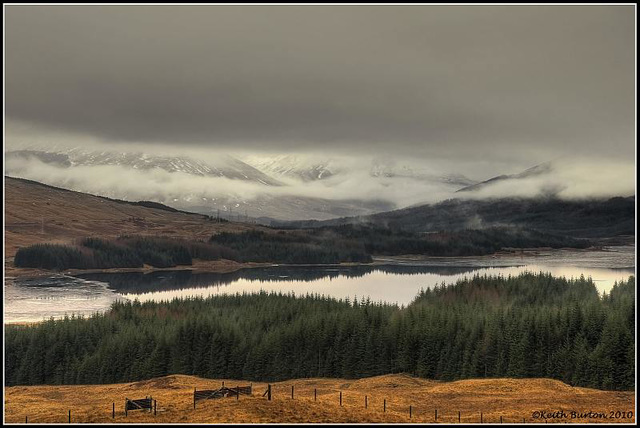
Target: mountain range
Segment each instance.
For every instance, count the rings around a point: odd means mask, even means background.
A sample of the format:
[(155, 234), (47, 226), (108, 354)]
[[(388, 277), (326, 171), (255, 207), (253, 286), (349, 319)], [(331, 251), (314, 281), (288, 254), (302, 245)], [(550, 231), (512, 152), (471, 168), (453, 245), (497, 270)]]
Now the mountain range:
[[(363, 159), (355, 163), (338, 157), (301, 155), (267, 155), (233, 156), (226, 154), (204, 159), (187, 155), (169, 156), (130, 151), (71, 149), (30, 149), (12, 150), (5, 153), (5, 175), (29, 179), (72, 190), (123, 200), (156, 202), (181, 210), (236, 220), (257, 222), (263, 224), (332, 225), (365, 221), (385, 225), (389, 224), (419, 232), (442, 228), (462, 228), (471, 225), (499, 225), (505, 221), (518, 225), (537, 227), (533, 218), (544, 219), (557, 211), (570, 213), (576, 204), (587, 210), (596, 207), (591, 202), (560, 200), (554, 190), (559, 186), (557, 172), (564, 168), (555, 162), (545, 162), (515, 174), (502, 174), (480, 182), (475, 181), (456, 171), (444, 173), (426, 165), (379, 158)], [(542, 186), (529, 197), (500, 197), (490, 194), (497, 187), (523, 188), (533, 182)], [(624, 225), (591, 224), (588, 217), (585, 222), (597, 231), (601, 226), (603, 233), (632, 230), (625, 216)], [(410, 203), (399, 203), (393, 196), (412, 191)], [(564, 226), (544, 223), (542, 229), (563, 231)], [(626, 215), (629, 203), (625, 201), (621, 207)], [(620, 213), (610, 212), (612, 221)], [(577, 223), (570, 228), (576, 229), (581, 226)], [(494, 211), (503, 210), (499, 217)], [(580, 214), (571, 221), (582, 218)]]
[[(326, 219), (344, 216), (365, 215), (398, 208), (398, 203), (381, 196), (357, 196), (358, 192), (350, 191), (337, 198), (332, 190), (344, 180), (350, 180), (355, 173), (378, 183), (383, 187), (394, 186), (393, 180), (400, 179), (443, 188), (447, 193), (476, 182), (458, 173), (437, 175), (426, 168), (399, 164), (374, 158), (370, 163), (358, 164), (358, 169), (340, 159), (330, 158), (322, 159), (298, 155), (231, 156), (223, 155), (205, 160), (186, 155), (170, 156), (131, 151), (95, 150), (73, 148), (64, 150), (30, 149), (12, 150), (5, 153), (6, 175), (40, 181), (51, 185), (123, 200), (147, 200), (162, 203), (178, 209), (235, 219), (249, 217), (268, 224), (271, 220)], [(123, 184), (128, 172), (143, 173), (167, 173), (156, 179), (161, 184), (145, 189), (137, 174), (128, 186)], [(100, 175), (104, 173), (104, 167), (113, 167), (121, 179), (117, 186), (101, 185)], [(223, 179), (225, 181), (198, 182), (197, 186), (185, 182), (179, 186), (170, 184), (177, 176), (184, 177)], [(309, 194), (304, 187), (319, 182), (314, 195)], [(48, 174), (42, 171), (42, 165), (50, 167)]]
[[(327, 219), (339, 216), (368, 214), (394, 208), (394, 204), (381, 200), (360, 200), (353, 198), (335, 199), (289, 194), (271, 194), (270, 189), (286, 186), (283, 182), (230, 155), (218, 157), (215, 162), (199, 160), (186, 156), (160, 156), (137, 152), (93, 151), (71, 149), (63, 152), (36, 150), (20, 150), (10, 151), (5, 154), (6, 175), (41, 181), (48, 184), (113, 198), (127, 200), (144, 199), (162, 203), (179, 209), (211, 215), (219, 215), (225, 218), (244, 218), (249, 215), (254, 218), (293, 220), (303, 218)], [(187, 185), (175, 189), (168, 186), (161, 191), (149, 189), (148, 193), (138, 187), (131, 193), (125, 185), (116, 189), (106, 185), (102, 188), (98, 181), (73, 179), (74, 175), (64, 172), (72, 172), (80, 167), (95, 168), (97, 179), (99, 166), (117, 167), (119, 171), (153, 172), (158, 171), (192, 177), (228, 179), (227, 188), (221, 190), (211, 186), (191, 187)], [(43, 178), (34, 175), (34, 161), (55, 168), (59, 174), (50, 174)], [(247, 197), (235, 189), (251, 185), (255, 195)], [(166, 175), (161, 179), (171, 179), (175, 175)]]

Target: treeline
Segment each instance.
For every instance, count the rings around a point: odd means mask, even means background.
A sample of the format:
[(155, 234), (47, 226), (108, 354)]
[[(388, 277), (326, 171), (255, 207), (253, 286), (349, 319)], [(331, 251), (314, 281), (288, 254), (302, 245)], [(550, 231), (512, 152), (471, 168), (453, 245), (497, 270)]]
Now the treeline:
[(614, 286), (610, 294), (600, 297), (591, 279), (568, 280), (544, 274), (525, 274), (510, 278), (479, 276), (421, 292), (412, 304), (405, 308), (358, 299), (338, 300), (317, 295), (302, 297), (278, 294), (223, 295), (158, 303), (119, 302), (108, 312), (85, 319), (71, 318), (28, 326), (5, 325), (5, 385), (46, 384), (87, 384), (125, 382), (178, 373), (214, 378), (233, 378), (262, 381), (312, 377), (335, 377), (356, 378), (396, 372), (408, 372), (428, 378), (443, 380), (485, 377), (551, 377), (573, 385), (616, 390), (629, 390), (635, 388), (635, 281), (633, 277)]
[(342, 262), (371, 262), (372, 258), (366, 251), (363, 244), (358, 239), (335, 239), (331, 236), (326, 236), (306, 231), (281, 231), (267, 232), (259, 230), (251, 230), (240, 233), (222, 233), (211, 236), (210, 242), (232, 249), (239, 255), (237, 261), (244, 262), (267, 262), (301, 264), (334, 264)]
[(20, 248), (16, 253), (13, 264), (17, 267), (28, 267), (61, 270), (70, 269), (121, 268), (140, 268), (146, 264), (151, 266), (160, 268), (173, 267), (179, 265), (191, 265), (194, 258), (205, 260), (216, 260), (222, 258), (238, 258), (232, 250), (203, 242), (164, 238), (133, 236), (123, 236), (113, 240), (108, 240), (100, 238), (85, 238), (81, 240), (74, 246), (51, 244), (39, 244)]
[(240, 261), (292, 263), (314, 263), (369, 262), (374, 255), (392, 255), (415, 254), (430, 256), (467, 256), (492, 254), (504, 248), (537, 248), (541, 247), (562, 248), (588, 248), (592, 243), (585, 239), (577, 239), (545, 233), (533, 230), (510, 228), (494, 228), (421, 234), (394, 229), (363, 225), (342, 225), (302, 230), (282, 230), (271, 232), (254, 230), (241, 233), (224, 233), (212, 236), (210, 241), (233, 249), (238, 252)]
[(63, 245), (51, 244), (36, 244), (31, 246), (18, 248), (14, 258), (14, 264), (16, 267), (39, 268), (55, 270), (70, 269), (84, 269), (94, 266), (93, 258), (85, 252), (83, 252), (76, 248)]
[(500, 228), (419, 234), (390, 228), (356, 225), (344, 225), (304, 230), (251, 230), (240, 233), (223, 232), (212, 236), (208, 242), (189, 241), (171, 238), (125, 236), (112, 240), (97, 238), (85, 238), (74, 247), (50, 244), (42, 244), (21, 248), (17, 251), (14, 263), (16, 267), (33, 267), (49, 269), (130, 268), (141, 267), (145, 264), (161, 268), (192, 264), (193, 259), (211, 260), (226, 259), (241, 262), (265, 262), (291, 264), (334, 264), (346, 262), (370, 263), (373, 255), (391, 255), (418, 254), (430, 256), (467, 256), (492, 254), (504, 248), (564, 247), (585, 248), (591, 245), (589, 241), (524, 229)]
[(361, 243), (368, 254), (377, 255), (388, 255), (417, 254), (431, 256), (467, 256), (492, 254), (505, 248), (537, 248), (541, 247), (562, 248), (586, 248), (591, 246), (591, 242), (585, 239), (576, 239), (569, 237), (540, 232), (535, 230), (518, 228), (497, 227), (482, 229), (466, 229), (454, 231), (427, 233), (414, 233), (395, 228), (359, 225), (343, 225), (331, 227), (323, 227), (307, 231), (314, 236), (321, 236), (334, 240), (353, 240)]

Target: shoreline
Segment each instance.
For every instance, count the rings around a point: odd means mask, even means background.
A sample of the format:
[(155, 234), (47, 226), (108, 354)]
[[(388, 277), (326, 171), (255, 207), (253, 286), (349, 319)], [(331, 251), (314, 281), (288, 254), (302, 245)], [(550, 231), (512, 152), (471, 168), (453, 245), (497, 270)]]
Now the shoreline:
[[(18, 278), (34, 278), (66, 275), (71, 276), (89, 273), (140, 273), (147, 274), (152, 272), (189, 271), (196, 273), (231, 273), (244, 269), (274, 267), (304, 267), (313, 268), (369, 266), (374, 267), (389, 265), (402, 266), (454, 266), (451, 262), (456, 262), (456, 266), (476, 266), (480, 268), (493, 267), (508, 267), (528, 264), (537, 259), (545, 259), (554, 252), (569, 251), (576, 253), (590, 253), (600, 251), (604, 252), (611, 251), (606, 247), (614, 248), (619, 246), (607, 246), (583, 249), (565, 248), (558, 249), (546, 248), (508, 249), (490, 255), (474, 256), (459, 256), (453, 257), (414, 255), (376, 256), (371, 263), (310, 264), (290, 264), (260, 263), (254, 262), (242, 263), (226, 260), (209, 261), (195, 260), (193, 265), (164, 268), (155, 268), (148, 266), (141, 268), (82, 269), (73, 269), (62, 271), (52, 271), (40, 269), (5, 267), (5, 281)], [(41, 323), (48, 320), (28, 321), (3, 321), (4, 325), (20, 325), (27, 326)], [(610, 269), (635, 270), (635, 266), (610, 267)]]
[(37, 268), (18, 268), (11, 266), (5, 266), (5, 279), (18, 278), (32, 278), (60, 275), (74, 276), (79, 274), (94, 273), (149, 273), (159, 271), (164, 271), (187, 270), (197, 272), (228, 273), (247, 268), (264, 267), (276, 266), (278, 264), (272, 263), (246, 262), (242, 263), (224, 259), (213, 261), (194, 260), (193, 265), (180, 265), (164, 268), (158, 268), (147, 265), (141, 268), (116, 268), (94, 269), (69, 269), (61, 271), (48, 270)]
[[(412, 254), (388, 256), (378, 256), (374, 257), (374, 264), (389, 264), (389, 262), (404, 265), (427, 266), (440, 266), (440, 262), (444, 266), (455, 266), (448, 263), (453, 260), (461, 262), (458, 266), (495, 267), (507, 267), (526, 264), (536, 259), (546, 258), (550, 256), (554, 253), (569, 252), (577, 254), (588, 254), (598, 252), (616, 252), (614, 248), (627, 247), (635, 247), (635, 242), (627, 242), (617, 245), (605, 245), (595, 246), (583, 249), (567, 247), (559, 248), (544, 247), (530, 248), (506, 248), (492, 254), (483, 255), (461, 256), (429, 256)], [(621, 266), (609, 267), (612, 269), (635, 269), (635, 264), (628, 266)], [(504, 262), (504, 264), (499, 264), (499, 262)]]
[(598, 251), (608, 251), (606, 247), (635, 246), (635, 242), (625, 239), (624, 242), (617, 242), (613, 245), (600, 245), (582, 249), (569, 247), (557, 248), (546, 247), (526, 248), (506, 248), (492, 254), (463, 256), (431, 256), (416, 254), (408, 254), (385, 256), (372, 256), (372, 263), (348, 262), (333, 264), (293, 264), (266, 262), (237, 262), (224, 259), (212, 261), (194, 260), (193, 265), (181, 265), (164, 268), (158, 268), (147, 265), (141, 268), (115, 268), (93, 269), (70, 269), (62, 271), (56, 271), (37, 268), (17, 268), (11, 265), (9, 260), (5, 260), (4, 278), (31, 277), (38, 277), (60, 275), (75, 275), (87, 273), (124, 273), (131, 272), (148, 273), (158, 271), (190, 270), (195, 272), (228, 273), (247, 268), (283, 266), (325, 267), (330, 266), (378, 266), (394, 262), (400, 264), (408, 262), (447, 262), (452, 260), (471, 261), (487, 261), (508, 259), (509, 257), (534, 258), (551, 251), (568, 251), (586, 253)]

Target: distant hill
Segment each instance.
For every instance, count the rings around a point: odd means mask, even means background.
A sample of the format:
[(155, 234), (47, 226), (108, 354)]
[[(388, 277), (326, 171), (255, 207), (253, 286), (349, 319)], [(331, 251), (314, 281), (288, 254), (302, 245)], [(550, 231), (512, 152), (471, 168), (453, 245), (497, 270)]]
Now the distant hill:
[(546, 162), (530, 168), (518, 174), (504, 175), (500, 175), (478, 183), (466, 186), (456, 191), (459, 192), (471, 192), (479, 190), (489, 185), (504, 181), (513, 180), (517, 180), (531, 177), (546, 174), (552, 171), (553, 169), (551, 162)]
[(208, 239), (214, 231), (240, 231), (259, 226), (228, 222), (218, 223), (207, 220), (206, 216), (177, 210), (158, 203), (145, 201), (133, 202), (111, 199), (63, 189), (33, 181), (5, 176), (5, 257), (12, 257), (18, 247), (46, 242), (70, 243), (73, 239), (90, 236), (113, 237), (123, 234), (146, 234), (203, 239)]
[(325, 221), (304, 221), (284, 223), (278, 225), (292, 227), (316, 227), (363, 223), (415, 232), (428, 232), (448, 230), (477, 229), (488, 227), (523, 227), (550, 233), (579, 237), (593, 238), (635, 234), (635, 196), (605, 199), (577, 200), (564, 200), (553, 198), (516, 198), (473, 200), (451, 199), (440, 203), (407, 208), (368, 216), (346, 217)]
[(98, 196), (98, 197), (114, 202), (144, 207), (157, 209), (171, 212), (188, 214), (193, 215), (202, 215), (200, 214), (177, 209), (157, 202), (151, 201), (126, 201), (118, 199), (110, 198), (102, 196)]

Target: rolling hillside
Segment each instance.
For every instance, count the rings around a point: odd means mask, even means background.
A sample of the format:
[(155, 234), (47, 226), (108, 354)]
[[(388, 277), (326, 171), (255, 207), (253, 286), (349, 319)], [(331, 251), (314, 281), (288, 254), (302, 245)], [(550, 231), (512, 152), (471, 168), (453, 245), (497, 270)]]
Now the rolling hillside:
[(113, 237), (124, 234), (159, 235), (173, 237), (184, 237), (200, 239), (208, 239), (212, 233), (219, 231), (240, 231), (259, 226), (236, 223), (218, 223), (207, 220), (205, 216), (170, 209), (159, 204), (129, 203), (53, 187), (29, 180), (5, 177), (5, 258), (12, 258), (18, 247), (45, 242), (69, 243), (74, 239), (90, 236)]
[[(90, 386), (18, 386), (5, 388), (5, 423), (24, 422), (27, 416), (29, 423), (66, 423), (71, 408), (71, 422), (116, 423), (220, 423), (320, 423), (325, 422), (434, 423), (437, 409), (439, 423), (458, 423), (458, 411), (461, 423), (479, 423), (481, 415), (483, 423), (501, 423), (546, 422), (536, 416), (538, 411), (553, 412), (563, 409), (567, 418), (551, 419), (547, 422), (632, 422), (636, 419), (609, 419), (612, 412), (634, 412), (634, 392), (614, 392), (569, 386), (559, 381), (547, 379), (476, 379), (451, 382), (439, 382), (412, 377), (403, 373), (355, 380), (339, 379), (297, 379), (272, 384), (272, 402), (263, 397), (267, 384), (253, 383), (253, 395), (201, 401), (193, 408), (193, 389), (218, 389), (223, 380), (205, 379), (192, 376), (174, 375), (131, 383)], [(157, 414), (131, 410), (126, 418), (122, 408), (125, 398), (136, 399), (151, 395), (157, 402)], [(573, 410), (581, 412), (601, 412), (607, 417), (570, 417)], [(225, 386), (248, 385), (248, 381), (225, 379)], [(112, 403), (116, 404), (116, 416), (112, 418)], [(314, 402), (314, 389), (318, 391)], [(339, 399), (342, 391), (342, 407)], [(291, 399), (292, 386), (295, 394)]]
[(599, 238), (623, 235), (633, 235), (635, 231), (635, 198), (631, 196), (606, 199), (580, 200), (571, 201), (552, 198), (525, 199), (513, 198), (474, 200), (452, 199), (435, 204), (412, 207), (367, 216), (349, 217), (325, 221), (303, 221), (286, 223), (291, 227), (310, 227), (333, 226), (343, 224), (370, 224), (415, 232), (428, 232), (448, 230), (477, 229), (492, 227), (517, 227), (534, 229), (544, 232), (575, 237)]

